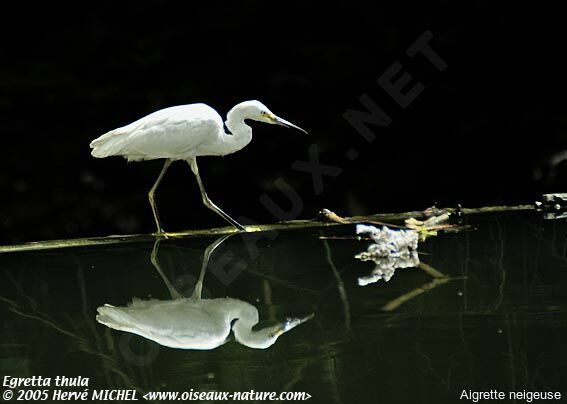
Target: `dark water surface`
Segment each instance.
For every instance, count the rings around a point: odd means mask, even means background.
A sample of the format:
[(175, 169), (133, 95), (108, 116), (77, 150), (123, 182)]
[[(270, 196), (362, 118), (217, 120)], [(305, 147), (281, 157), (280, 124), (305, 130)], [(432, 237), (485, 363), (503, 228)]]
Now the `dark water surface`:
[(0, 255), (0, 376), (88, 376), (91, 389), (137, 389), (141, 394), (150, 391), (304, 391), (311, 395), (310, 403), (458, 402), (463, 390), (549, 391), (567, 394), (567, 224), (563, 221), (545, 221), (533, 213), (471, 217), (467, 220), (477, 229), (459, 234), (441, 234), (419, 244), (421, 268), (398, 269), (390, 280), (359, 286), (358, 278), (369, 275), (375, 264), (354, 259), (371, 241), (348, 239), (355, 234), (354, 226), (231, 236), (212, 252), (203, 285), (202, 299), (231, 297), (251, 304), (259, 310), (260, 328), (279, 324), (288, 317), (305, 317), (314, 312), (314, 318), (281, 335), (275, 344), (266, 349), (252, 349), (237, 342), (232, 334), (227, 343), (213, 350), (185, 350), (166, 347), (137, 335), (108, 328), (96, 321), (97, 307), (107, 304), (124, 307), (134, 298), (172, 299), (164, 278), (183, 296), (190, 296), (200, 273), (204, 250), (216, 239), (192, 238), (164, 240), (156, 251), (163, 278), (150, 260), (153, 243), (131, 243), (108, 246)]

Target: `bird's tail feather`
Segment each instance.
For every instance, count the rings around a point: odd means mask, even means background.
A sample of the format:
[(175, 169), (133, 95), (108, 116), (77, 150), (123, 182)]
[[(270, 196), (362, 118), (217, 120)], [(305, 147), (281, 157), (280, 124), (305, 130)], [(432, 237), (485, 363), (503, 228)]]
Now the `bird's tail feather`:
[(121, 136), (123, 134), (115, 130), (107, 133), (94, 140), (89, 144), (92, 149), (91, 154), (93, 157), (102, 158), (110, 156), (118, 155), (122, 152), (125, 136)]
[(105, 305), (97, 308), (98, 315), (96, 316), (96, 320), (100, 323), (117, 330), (121, 330), (126, 331), (131, 328), (130, 325), (135, 323), (135, 318), (127, 311), (122, 308), (106, 304)]

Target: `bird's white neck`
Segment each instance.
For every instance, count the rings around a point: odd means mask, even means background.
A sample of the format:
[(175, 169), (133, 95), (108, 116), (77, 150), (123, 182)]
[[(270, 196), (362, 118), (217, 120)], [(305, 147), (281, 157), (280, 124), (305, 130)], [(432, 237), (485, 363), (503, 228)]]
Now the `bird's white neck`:
[(277, 336), (272, 335), (266, 330), (261, 330), (255, 331), (251, 329), (259, 322), (259, 317), (258, 310), (249, 303), (241, 301), (235, 301), (231, 309), (230, 317), (236, 319), (232, 328), (235, 337), (238, 342), (248, 347), (258, 349), (264, 349), (272, 345), (276, 341)]
[(227, 115), (227, 119), (225, 123), (230, 133), (224, 136), (223, 143), (226, 144), (229, 150), (227, 154), (233, 153), (240, 150), (250, 143), (252, 139), (252, 128), (245, 123), (242, 113), (238, 105), (230, 110)]

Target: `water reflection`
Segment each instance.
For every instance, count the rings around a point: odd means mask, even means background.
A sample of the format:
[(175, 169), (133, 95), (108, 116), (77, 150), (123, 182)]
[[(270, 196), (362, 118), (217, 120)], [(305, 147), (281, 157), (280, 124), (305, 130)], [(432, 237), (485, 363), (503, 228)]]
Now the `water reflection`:
[(372, 257), (367, 252), (363, 252), (354, 256), (362, 261), (374, 261), (375, 267), (369, 275), (363, 276), (358, 278), (358, 286), (364, 286), (383, 280), (387, 282), (392, 278), (395, 273), (395, 270), (399, 268), (413, 268), (419, 266), (420, 262), (416, 251), (410, 251), (407, 256), (399, 257)]
[(367, 225), (357, 225), (356, 230), (357, 234), (368, 234), (373, 242), (366, 250), (356, 254), (355, 258), (361, 261), (373, 261), (375, 266), (369, 275), (358, 277), (358, 286), (364, 286), (375, 283), (382, 279), (387, 283), (394, 275), (397, 268), (418, 268), (431, 277), (431, 281), (398, 296), (381, 307), (381, 311), (390, 312), (395, 310), (409, 301), (431, 290), (452, 280), (464, 279), (464, 277), (449, 277), (431, 266), (420, 261), (417, 250), (418, 244), (418, 232), (411, 230), (392, 230), (385, 226), (381, 229)]
[(236, 340), (243, 345), (256, 349), (264, 349), (273, 345), (282, 334), (313, 318), (313, 314), (302, 318), (289, 318), (278, 324), (256, 330), (253, 329), (260, 321), (257, 308), (248, 302), (230, 297), (210, 299), (202, 299), (202, 291), (204, 278), (211, 255), (230, 235), (226, 235), (219, 238), (209, 245), (204, 252), (200, 275), (191, 297), (185, 298), (175, 289), (162, 270), (158, 260), (158, 255), (160, 240), (155, 241), (151, 258), (151, 262), (162, 278), (170, 293), (171, 300), (144, 300), (134, 298), (130, 305), (123, 307), (116, 307), (108, 304), (98, 307), (96, 320), (110, 328), (139, 335), (167, 347), (183, 349), (210, 350), (227, 343), (232, 330)]
[(387, 282), (392, 278), (397, 268), (407, 268), (418, 267), (420, 263), (417, 252), (418, 240), (418, 232), (411, 230), (392, 230), (385, 226), (380, 229), (373, 226), (365, 225), (357, 225), (356, 230), (357, 234), (368, 234), (374, 242), (368, 246), (367, 250), (354, 256), (361, 261), (374, 261), (375, 267), (369, 275), (358, 278), (358, 285), (363, 286), (377, 282), (382, 279)]
[[(135, 389), (141, 393), (151, 391), (285, 391), (306, 391), (314, 397), (309, 401), (330, 403), (413, 402), (456, 402), (463, 389), (517, 391), (560, 390), (567, 379), (565, 356), (567, 292), (567, 221), (545, 221), (526, 215), (512, 214), (469, 218), (467, 223), (478, 230), (431, 237), (419, 244), (420, 264), (416, 269), (397, 270), (394, 278), (361, 288), (356, 281), (375, 267), (374, 261), (361, 262), (352, 258), (371, 243), (353, 238), (353, 225), (313, 230), (282, 231), (276, 239), (267, 237), (233, 236), (214, 251), (206, 271), (206, 282), (197, 282), (204, 298), (232, 296), (257, 306), (261, 320), (270, 319), (272, 325), (289, 314), (317, 313), (317, 318), (283, 336), (268, 350), (254, 350), (233, 342), (210, 351), (171, 349), (132, 333), (115, 331), (95, 321), (96, 309), (106, 302), (124, 306), (134, 296), (149, 298), (146, 292), (163, 301), (175, 301), (191, 295), (200, 272), (204, 246), (213, 240), (190, 237), (163, 241), (152, 266), (148, 259), (154, 243), (121, 243), (112, 246), (66, 249), (20, 254), (0, 254), (0, 368), (5, 375), (24, 377), (31, 375), (55, 376), (61, 374), (90, 377), (92, 389)], [(194, 277), (180, 269), (190, 262)], [(238, 263), (244, 269), (233, 275)]]

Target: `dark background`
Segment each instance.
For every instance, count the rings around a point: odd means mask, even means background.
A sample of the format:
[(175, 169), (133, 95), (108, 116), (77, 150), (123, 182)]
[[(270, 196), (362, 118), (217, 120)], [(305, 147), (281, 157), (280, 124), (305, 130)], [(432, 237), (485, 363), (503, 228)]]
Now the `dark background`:
[[(343, 215), (419, 209), (431, 206), (530, 203), (543, 191), (565, 191), (567, 166), (549, 167), (549, 159), (567, 147), (567, 104), (565, 100), (565, 10), (553, 9), (540, 2), (504, 4), (485, 1), (461, 3), (442, 1), (422, 3), (333, 1), (308, 3), (246, 1), (221, 3), (201, 2), (137, 4), (93, 4), (75, 9), (57, 9), (26, 4), (3, 14), (1, 25), (0, 109), (2, 118), (2, 158), (0, 162), (0, 243), (30, 240), (154, 231), (154, 225), (146, 194), (161, 169), (161, 162), (127, 163), (121, 158), (95, 159), (90, 156), (90, 140), (162, 107), (204, 101), (224, 115), (234, 104), (247, 99), (259, 99), (277, 114), (309, 130), (309, 137), (278, 127), (254, 123), (254, 139), (244, 150), (223, 158), (201, 158), (199, 167), (210, 197), (234, 217), (245, 216), (261, 223), (277, 220), (258, 200), (264, 192), (285, 207), (286, 199), (273, 185), (282, 176), (303, 198), (302, 218), (311, 218), (323, 207)], [(196, 183), (186, 164), (177, 162), (165, 178), (157, 197), (165, 229), (173, 230), (224, 225), (224, 221), (202, 206)], [(397, 60), (426, 89), (408, 108), (403, 109), (378, 85), (376, 79)], [(365, 92), (393, 118), (388, 128), (372, 127), (378, 139), (368, 144), (342, 116), (348, 108), (364, 110), (358, 99)], [(290, 168), (295, 160), (306, 160), (309, 145), (318, 144), (322, 163), (342, 167), (343, 173), (336, 178), (324, 177), (324, 192), (315, 196), (310, 174)], [(430, 46), (447, 62), (447, 70), (440, 72), (423, 57), (409, 58), (405, 52), (428, 29), (434, 34)], [(361, 156), (351, 161), (344, 154), (353, 146)]]

